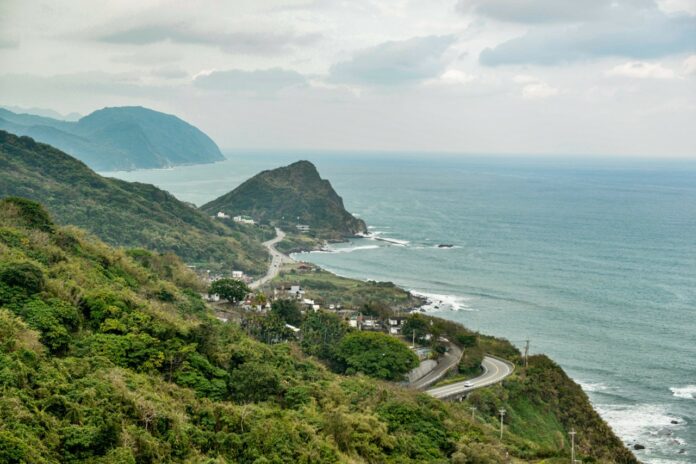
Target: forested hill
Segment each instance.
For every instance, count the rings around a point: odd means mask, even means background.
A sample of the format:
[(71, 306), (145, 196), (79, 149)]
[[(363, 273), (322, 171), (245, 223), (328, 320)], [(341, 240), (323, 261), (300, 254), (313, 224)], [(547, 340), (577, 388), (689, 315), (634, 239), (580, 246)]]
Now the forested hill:
[(30, 136), (38, 141), (50, 144), (83, 161), (93, 169), (102, 171), (125, 170), (140, 168), (155, 168), (186, 164), (208, 163), (224, 159), (217, 145), (203, 132), (175, 116), (140, 107), (114, 107), (97, 110), (75, 122), (65, 121), (28, 114), (19, 114), (0, 108), (0, 128), (17, 134)]
[(355, 217), (345, 209), (342, 198), (336, 193), (329, 181), (321, 178), (315, 166), (310, 161), (299, 161), (287, 166), (262, 172), (248, 180), (232, 191), (200, 207), (211, 215), (220, 211), (232, 215), (244, 214), (260, 221), (269, 221), (279, 225), (283, 224), (291, 230), (298, 224), (309, 225), (317, 236), (348, 236), (368, 231), (364, 221)]
[(180, 201), (167, 192), (147, 184), (126, 182), (98, 175), (81, 162), (54, 148), (25, 137), (19, 137), (0, 130), (0, 197), (21, 196), (43, 202), (59, 223), (76, 225), (93, 233), (109, 244), (130, 247), (143, 247), (162, 252), (174, 252), (189, 263), (203, 263), (207, 266), (224, 266), (228, 272), (234, 268), (255, 274), (265, 272), (267, 254), (260, 241), (250, 235), (233, 230), (191, 206)]
[[(73, 228), (58, 227), (39, 204), (21, 198), (0, 199), (0, 463), (60, 463), (127, 464), (144, 463), (419, 463), (496, 464), (508, 462), (552, 464), (570, 462), (567, 434), (571, 425), (577, 429), (577, 456), (584, 462), (632, 464), (638, 463), (590, 408), (586, 398), (558, 367), (543, 359), (531, 358), (529, 370), (506, 385), (480, 390), (471, 402), (446, 402), (361, 375), (339, 376), (302, 351), (326, 342), (326, 331), (316, 330), (298, 344), (292, 341), (267, 345), (251, 338), (235, 323), (220, 323), (196, 293), (202, 290), (193, 274), (172, 255), (162, 256), (142, 251), (115, 250)], [(497, 408), (507, 407), (505, 440), (498, 439)], [(312, 313), (306, 317), (333, 319), (329, 313)], [(478, 406), (476, 418), (471, 418), (470, 405)]]

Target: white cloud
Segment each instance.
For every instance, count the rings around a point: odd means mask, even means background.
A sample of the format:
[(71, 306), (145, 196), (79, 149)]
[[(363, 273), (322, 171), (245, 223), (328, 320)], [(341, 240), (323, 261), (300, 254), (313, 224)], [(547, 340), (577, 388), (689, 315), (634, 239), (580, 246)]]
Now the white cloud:
[(683, 71), (685, 75), (696, 75), (696, 55), (691, 55), (685, 59), (683, 63)]
[(608, 75), (632, 78), (645, 79), (673, 79), (677, 77), (675, 72), (672, 69), (664, 67), (659, 63), (653, 63), (638, 61), (632, 61), (616, 66), (607, 72)]
[(692, 15), (696, 15), (696, 1), (692, 0), (657, 0), (657, 3), (660, 9), (666, 12), (671, 14), (678, 13), (686, 13)]
[(336, 82), (384, 86), (412, 84), (432, 78), (440, 74), (446, 65), (443, 55), (447, 49), (456, 39), (452, 36), (429, 36), (425, 37), (416, 37), (406, 40), (385, 42), (372, 47), (357, 51), (350, 60), (340, 62), (331, 66), (329, 80)]
[(513, 79), (514, 82), (522, 85), (521, 93), (523, 98), (528, 99), (542, 99), (557, 96), (560, 92), (558, 88), (552, 86), (540, 79), (533, 76), (525, 75), (516, 75)]
[(305, 77), (295, 71), (277, 68), (249, 71), (236, 69), (220, 71), (216, 70), (202, 71), (197, 74), (194, 79), (194, 85), (199, 88), (212, 91), (231, 93), (245, 93), (259, 95), (271, 95), (283, 89), (305, 85), (307, 81)]
[(425, 81), (424, 85), (431, 86), (463, 86), (471, 83), (477, 79), (475, 75), (459, 70), (451, 69), (446, 71), (436, 78)]

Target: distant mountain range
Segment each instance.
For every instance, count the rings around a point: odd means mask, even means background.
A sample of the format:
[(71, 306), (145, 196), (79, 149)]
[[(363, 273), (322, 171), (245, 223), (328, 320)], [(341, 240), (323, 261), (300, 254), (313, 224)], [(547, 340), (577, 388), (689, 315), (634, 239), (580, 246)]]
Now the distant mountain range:
[(202, 206), (201, 209), (211, 214), (221, 212), (231, 215), (248, 215), (259, 221), (266, 221), (282, 226), (292, 232), (298, 224), (310, 226), (310, 230), (313, 235), (323, 238), (338, 238), (367, 232), (365, 221), (355, 217), (345, 209), (342, 198), (335, 192), (329, 181), (321, 178), (315, 166), (310, 161), (299, 161), (287, 166), (262, 172), (248, 180), (232, 191)]
[(20, 137), (0, 130), (0, 197), (17, 196), (43, 202), (59, 223), (76, 225), (89, 231), (109, 244), (127, 247), (143, 247), (162, 252), (173, 252), (189, 263), (203, 263), (207, 268), (237, 269), (258, 275), (266, 270), (268, 254), (261, 243), (261, 237), (255, 237), (256, 229), (230, 224), (226, 225), (210, 217), (194, 207), (179, 200), (169, 193), (151, 185), (124, 181), (100, 176), (78, 160), (48, 145), (36, 142), (28, 137)]
[(75, 121), (69, 121), (31, 114), (19, 114), (0, 107), (0, 129), (20, 135), (27, 135), (38, 141), (49, 144), (79, 159), (95, 170), (102, 171), (127, 170), (142, 168), (159, 168), (179, 165), (209, 163), (225, 159), (213, 140), (197, 128), (174, 116), (141, 107), (114, 107), (101, 109)]

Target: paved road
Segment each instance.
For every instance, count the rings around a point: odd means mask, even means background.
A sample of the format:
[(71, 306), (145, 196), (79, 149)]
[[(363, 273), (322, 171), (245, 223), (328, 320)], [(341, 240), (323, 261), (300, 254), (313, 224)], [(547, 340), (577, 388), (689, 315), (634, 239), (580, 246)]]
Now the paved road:
[(275, 249), (275, 245), (281, 241), (282, 241), (286, 234), (278, 228), (276, 228), (276, 237), (271, 240), (264, 242), (263, 244), (268, 250), (272, 258), (269, 268), (265, 276), (253, 282), (249, 286), (250, 288), (255, 289), (270, 281), (277, 276), (283, 263), (290, 263), (294, 261), (291, 258)]
[(463, 353), (461, 349), (455, 345), (450, 343), (449, 347), (450, 347), (449, 351), (439, 358), (437, 366), (427, 374), (414, 382), (410, 383), (409, 387), (420, 390), (425, 389), (439, 380), (451, 369), (455, 367), (459, 364)]
[[(501, 381), (513, 372), (514, 367), (511, 363), (495, 358), (489, 356), (485, 356), (482, 362), (484, 372), (481, 376), (468, 380), (426, 390), (427, 393), (436, 398), (443, 399), (455, 399), (470, 391), (497, 383)], [(465, 383), (471, 383), (473, 386), (465, 386)]]

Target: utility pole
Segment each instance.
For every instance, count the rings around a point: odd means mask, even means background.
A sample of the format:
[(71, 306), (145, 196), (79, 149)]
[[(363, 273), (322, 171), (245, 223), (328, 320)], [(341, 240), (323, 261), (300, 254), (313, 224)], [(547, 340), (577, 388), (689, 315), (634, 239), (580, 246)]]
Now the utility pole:
[(477, 409), (477, 407), (470, 407), (470, 409), (472, 413), (472, 420), (476, 419), (475, 418), (475, 412)]
[(529, 346), (530, 340), (526, 339), (528, 340), (525, 340), (525, 349), (524, 354), (525, 366), (525, 370), (528, 366), (528, 356)]
[(573, 427), (573, 429), (568, 433), (571, 437), (571, 464), (575, 464), (575, 457), (574, 440), (576, 433), (576, 432)]
[(504, 439), (503, 438), (503, 436), (504, 422), (503, 422), (506, 411), (506, 410), (502, 408), (499, 410), (500, 418), (500, 440)]
[(415, 349), (415, 328), (412, 333), (412, 345)]

